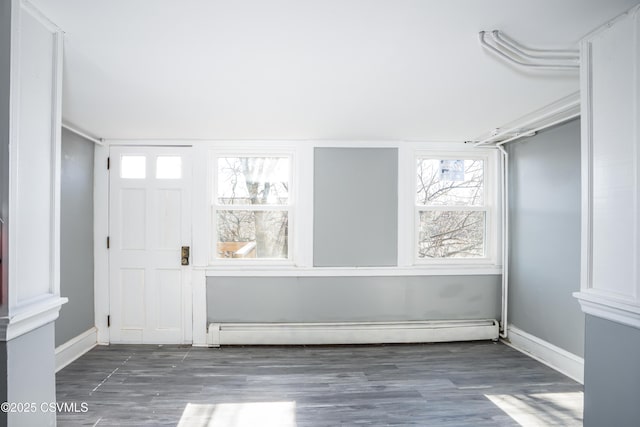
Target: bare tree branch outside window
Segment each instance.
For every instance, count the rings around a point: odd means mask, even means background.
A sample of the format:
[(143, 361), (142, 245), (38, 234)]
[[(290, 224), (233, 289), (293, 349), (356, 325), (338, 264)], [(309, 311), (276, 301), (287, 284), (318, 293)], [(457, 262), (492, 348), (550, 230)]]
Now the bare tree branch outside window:
[(441, 258), (478, 258), (485, 256), (485, 242), (486, 214), (484, 196), (484, 162), (478, 159), (456, 160), (447, 160), (427, 158), (422, 158), (417, 160), (417, 175), (416, 200), (418, 219), (418, 241), (417, 254), (420, 259)]
[(288, 250), (289, 161), (289, 157), (225, 157), (217, 159), (216, 219), (217, 229), (217, 258), (288, 258)]

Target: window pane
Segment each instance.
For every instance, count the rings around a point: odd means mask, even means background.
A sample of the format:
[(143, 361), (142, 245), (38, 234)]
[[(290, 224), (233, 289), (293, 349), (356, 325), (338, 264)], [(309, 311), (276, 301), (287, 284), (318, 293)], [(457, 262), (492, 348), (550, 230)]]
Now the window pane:
[(417, 200), (418, 205), (445, 206), (484, 206), (484, 187), (483, 182), (484, 162), (480, 160), (450, 160), (428, 159), (417, 159)]
[(122, 155), (121, 158), (120, 177), (126, 179), (144, 179), (146, 176), (146, 157), (141, 155)]
[(217, 212), (217, 258), (275, 258), (284, 259), (288, 258), (288, 211), (259, 211), (237, 210), (224, 210)]
[(289, 159), (285, 157), (227, 157), (218, 159), (217, 166), (218, 175), (217, 192), (218, 203), (229, 205), (249, 204), (256, 205), (286, 205), (289, 201)]
[(156, 179), (181, 179), (181, 174), (182, 158), (179, 156), (158, 156), (156, 163)]
[(485, 215), (485, 211), (421, 211), (419, 215), (419, 229), (418, 258), (473, 258), (484, 257)]

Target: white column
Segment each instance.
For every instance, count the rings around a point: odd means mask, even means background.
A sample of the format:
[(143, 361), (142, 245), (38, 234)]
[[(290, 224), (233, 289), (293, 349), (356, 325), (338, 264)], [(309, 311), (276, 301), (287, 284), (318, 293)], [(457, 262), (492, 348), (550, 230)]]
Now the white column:
[[(41, 402), (55, 402), (54, 322), (65, 299), (60, 297), (60, 231), (60, 145), (62, 62), (62, 34), (59, 29), (24, 0), (0, 0), (0, 216), (2, 220), (0, 318), (0, 350), (4, 363), (0, 363), (0, 377), (6, 378), (6, 387), (1, 387), (0, 400), (8, 402), (35, 402), (37, 410)], [(37, 411), (26, 413), (0, 413), (0, 425), (56, 425), (55, 413)]]
[(640, 88), (640, 5), (585, 37), (581, 45), (582, 61), (581, 67), (582, 103), (582, 209), (583, 213), (582, 236), (582, 268), (581, 291), (575, 295), (579, 300), (584, 312), (620, 323), (640, 328)]
[(3, 201), (2, 280), (2, 293), (0, 303), (0, 340), (7, 341), (55, 320), (60, 307), (65, 301), (59, 294), (59, 246), (61, 102), (62, 68), (62, 34), (59, 29), (25, 1), (10, 0), (10, 11), (2, 10), (8, 15), (3, 17), (10, 25), (9, 67), (3, 71), (3, 80), (9, 80), (9, 109), (3, 119), (8, 123), (8, 134), (2, 135), (3, 149), (7, 155), (3, 160), (3, 168), (8, 166), (8, 188)]

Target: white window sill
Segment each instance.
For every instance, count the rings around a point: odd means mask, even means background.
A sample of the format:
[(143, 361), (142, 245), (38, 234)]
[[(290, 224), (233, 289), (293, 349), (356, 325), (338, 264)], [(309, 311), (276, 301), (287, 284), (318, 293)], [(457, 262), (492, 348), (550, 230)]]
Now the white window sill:
[(193, 267), (198, 270), (204, 270), (207, 277), (334, 277), (391, 276), (420, 276), (471, 275), (497, 275), (502, 274), (502, 267), (493, 265), (489, 266), (473, 265), (453, 265), (443, 266), (434, 266), (394, 267), (303, 267), (281, 266), (215, 266)]

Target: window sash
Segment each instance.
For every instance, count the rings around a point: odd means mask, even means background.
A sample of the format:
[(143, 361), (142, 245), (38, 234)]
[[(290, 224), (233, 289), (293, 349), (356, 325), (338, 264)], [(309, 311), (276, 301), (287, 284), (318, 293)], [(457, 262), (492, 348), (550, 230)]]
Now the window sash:
[[(215, 150), (210, 159), (210, 177), (209, 182), (211, 186), (210, 219), (211, 229), (209, 246), (213, 248), (209, 261), (210, 265), (247, 263), (261, 265), (290, 265), (293, 259), (294, 249), (293, 245), (294, 215), (295, 188), (294, 177), (294, 154), (290, 151), (282, 151), (276, 150), (267, 152), (263, 151), (221, 150)], [(216, 249), (219, 242), (218, 227), (218, 214), (221, 211), (275, 211), (287, 213), (288, 228), (287, 239), (287, 258), (228, 258), (218, 257)], [(289, 164), (288, 183), (288, 198), (286, 204), (223, 204), (218, 202), (218, 190), (219, 174), (218, 159), (223, 158), (235, 158), (286, 158)]]
[[(414, 263), (419, 264), (465, 264), (484, 263), (492, 259), (491, 250), (491, 237), (492, 217), (491, 219), (492, 210), (488, 208), (468, 207), (442, 208), (432, 209), (431, 207), (417, 206), (414, 215), (414, 248), (413, 253)], [(421, 212), (444, 212), (442, 211), (457, 212), (484, 212), (484, 228), (482, 231), (482, 236), (483, 256), (467, 257), (420, 257), (419, 253), (421, 228), (420, 219)]]
[(486, 206), (466, 206), (452, 205), (442, 206), (420, 205), (415, 206), (416, 211), (487, 211), (491, 210)]
[[(488, 198), (492, 195), (487, 190), (487, 175), (489, 159), (484, 156), (470, 155), (467, 153), (462, 153), (458, 155), (430, 153), (431, 154), (419, 154), (415, 156), (413, 164), (414, 164), (413, 176), (414, 188), (414, 203), (416, 207), (427, 207), (432, 210), (437, 210), (440, 208), (444, 208), (444, 210), (456, 210), (459, 208), (478, 208), (483, 209), (487, 207), (488, 203)], [(431, 160), (435, 161), (446, 160), (481, 161), (483, 162), (482, 173), (482, 187), (483, 195), (481, 204), (472, 205), (452, 204), (430, 204), (418, 202), (416, 195), (417, 188), (418, 166), (418, 161)]]
[[(248, 206), (254, 207), (255, 206), (282, 207), (293, 206), (294, 202), (295, 187), (294, 178), (294, 156), (290, 151), (285, 152), (276, 150), (272, 152), (257, 152), (251, 151), (247, 152), (237, 151), (218, 151), (213, 154), (211, 161), (212, 178), (210, 181), (212, 185), (211, 190), (211, 202), (212, 206), (231, 206), (235, 207)], [(288, 196), (286, 204), (267, 204), (257, 205), (245, 203), (241, 204), (223, 204), (218, 201), (218, 185), (220, 177), (220, 173), (218, 163), (220, 158), (286, 158), (289, 164), (288, 181)]]
[(220, 210), (231, 211), (289, 211), (293, 208), (291, 205), (252, 205), (248, 204), (238, 205), (229, 205), (213, 204), (212, 208), (216, 211)]
[[(424, 152), (417, 151), (413, 157), (412, 189), (414, 210), (413, 233), (413, 252), (412, 256), (414, 265), (463, 265), (484, 264), (494, 261), (494, 240), (495, 231), (494, 204), (495, 190), (492, 186), (494, 182), (493, 176), (495, 164), (489, 155), (482, 155), (466, 152), (449, 152), (444, 150), (440, 151)], [(422, 160), (479, 160), (483, 162), (482, 189), (483, 193), (482, 204), (476, 205), (455, 205), (451, 204), (439, 205), (424, 204), (420, 203), (415, 195), (417, 190), (418, 164)], [(420, 237), (420, 212), (442, 212), (444, 211), (459, 212), (484, 212), (483, 249), (484, 255), (480, 257), (449, 257), (419, 257)]]

